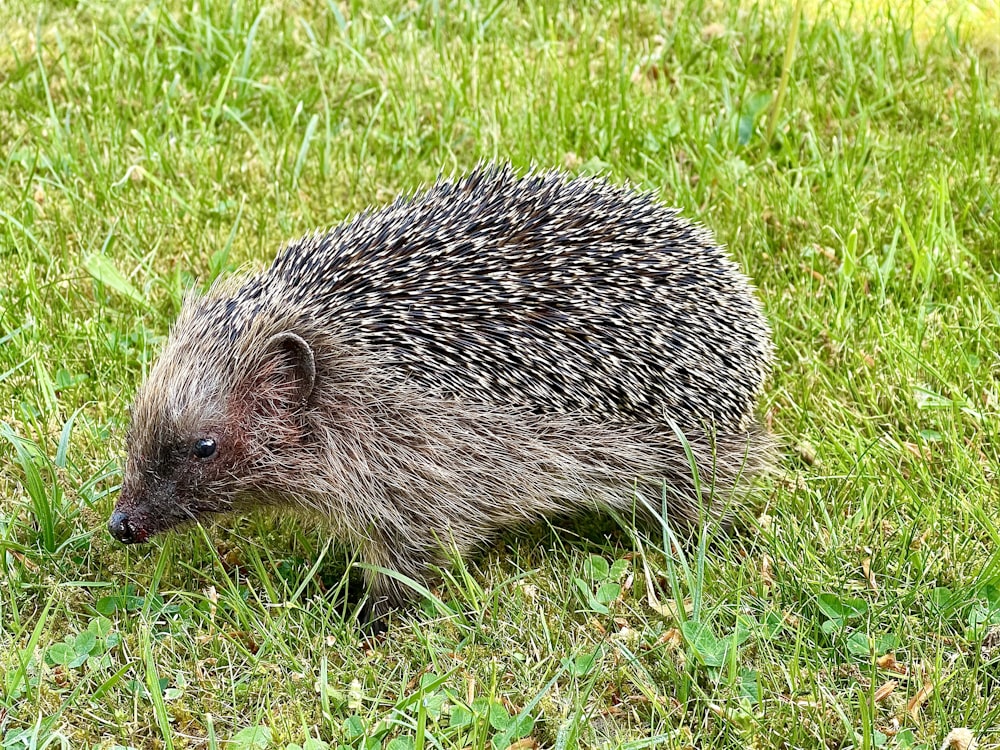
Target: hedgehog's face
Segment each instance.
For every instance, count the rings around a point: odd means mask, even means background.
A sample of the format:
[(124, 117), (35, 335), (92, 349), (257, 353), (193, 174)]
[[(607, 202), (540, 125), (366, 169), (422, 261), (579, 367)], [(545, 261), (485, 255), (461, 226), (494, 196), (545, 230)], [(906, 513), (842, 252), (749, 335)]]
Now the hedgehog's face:
[(123, 543), (145, 542), (151, 536), (186, 522), (199, 520), (210, 514), (230, 510), (233, 505), (234, 478), (245, 458), (239, 426), (201, 417), (195, 408), (170, 420), (162, 413), (152, 421), (158, 426), (151, 430), (143, 393), (135, 404), (127, 441), (128, 454), (121, 493), (109, 523), (110, 534)]
[(224, 380), (211, 377), (212, 362), (195, 369), (189, 362), (179, 369), (176, 362), (165, 362), (168, 352), (155, 367), (133, 403), (127, 441), (127, 456), (122, 489), (107, 528), (120, 543), (137, 543), (184, 523), (202, 520), (210, 515), (239, 509), (266, 499), (269, 458), (275, 454), (275, 442), (301, 440), (300, 421), (291, 418), (290, 410), (300, 407), (305, 383), (311, 391), (314, 369), (302, 375), (302, 368), (314, 367), (311, 360), (299, 361), (312, 353), (300, 338), (291, 334), (272, 337), (262, 356), (226, 386)]

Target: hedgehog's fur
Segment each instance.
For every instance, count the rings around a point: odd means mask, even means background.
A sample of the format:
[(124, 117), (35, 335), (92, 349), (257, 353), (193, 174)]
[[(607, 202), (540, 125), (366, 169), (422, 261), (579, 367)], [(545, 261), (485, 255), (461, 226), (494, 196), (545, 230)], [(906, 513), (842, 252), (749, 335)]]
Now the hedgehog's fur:
[[(723, 507), (767, 461), (769, 440), (751, 416), (771, 361), (770, 332), (749, 282), (710, 237), (649, 197), (594, 179), (570, 179), (556, 172), (519, 177), (507, 167), (482, 167), (459, 181), (440, 181), (427, 191), (288, 246), (262, 275), (217, 285), (205, 296), (188, 298), (163, 351), (135, 399), (127, 441), (128, 462), (111, 530), (123, 541), (139, 541), (191, 518), (266, 504), (314, 509), (325, 515), (337, 535), (356, 544), (364, 560), (423, 581), (449, 548), (465, 553), (507, 527), (601, 507), (659, 518), (665, 501), (669, 521), (686, 526)], [(376, 618), (409, 599), (409, 590), (389, 576), (370, 573)], [(207, 460), (194, 457), (191, 446), (203, 436), (216, 440), (217, 452)], [(699, 499), (684, 441), (697, 461), (703, 502)]]

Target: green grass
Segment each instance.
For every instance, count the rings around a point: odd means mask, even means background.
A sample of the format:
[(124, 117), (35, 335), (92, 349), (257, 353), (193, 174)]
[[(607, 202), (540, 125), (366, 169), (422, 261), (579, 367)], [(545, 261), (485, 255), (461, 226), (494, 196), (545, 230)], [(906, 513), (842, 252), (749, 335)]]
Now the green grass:
[[(341, 747), (432, 748), (577, 747), (937, 747), (949, 729), (967, 725), (987, 748), (1000, 744), (1000, 650), (991, 645), (1000, 616), (1000, 224), (1000, 87), (997, 51), (948, 22), (916, 28), (904, 12), (872, 12), (867, 23), (805, 14), (772, 143), (764, 139), (784, 60), (791, 10), (737, 10), (728, 3), (645, 4), (288, 2), (135, 0), (114, 3), (6, 0), (0, 9), (0, 547), (0, 746), (6, 749), (57, 747)], [(431, 605), (396, 623), (387, 641), (362, 643), (340, 599), (350, 551), (327, 544), (321, 527), (257, 517), (169, 536), (144, 549), (115, 547), (103, 529), (118, 485), (127, 402), (161, 344), (186, 288), (243, 265), (261, 267), (285, 241), (485, 158), (565, 168), (635, 182), (711, 228), (757, 282), (775, 331), (779, 359), (760, 412), (789, 447), (778, 477), (763, 486), (744, 533), (670, 556), (616, 528), (539, 529), (503, 540), (447, 578), (434, 594), (457, 614), (442, 618)], [(882, 701), (874, 693), (892, 679), (898, 684)], [(926, 683), (927, 700), (907, 706)]]

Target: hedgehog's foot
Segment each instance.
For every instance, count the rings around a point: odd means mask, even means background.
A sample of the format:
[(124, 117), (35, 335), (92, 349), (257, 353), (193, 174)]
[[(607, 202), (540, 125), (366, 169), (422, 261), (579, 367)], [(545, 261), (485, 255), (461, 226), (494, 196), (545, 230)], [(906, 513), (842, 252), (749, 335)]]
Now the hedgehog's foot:
[(388, 614), (392, 611), (382, 605), (383, 599), (376, 600), (371, 591), (357, 613), (358, 626), (363, 638), (374, 639), (388, 631)]

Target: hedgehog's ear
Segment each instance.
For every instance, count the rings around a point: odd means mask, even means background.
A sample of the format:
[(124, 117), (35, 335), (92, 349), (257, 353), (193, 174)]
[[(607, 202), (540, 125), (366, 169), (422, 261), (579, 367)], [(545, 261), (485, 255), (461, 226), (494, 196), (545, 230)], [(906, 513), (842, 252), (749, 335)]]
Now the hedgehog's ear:
[(274, 335), (270, 338), (265, 346), (268, 358), (279, 360), (281, 370), (293, 374), (300, 403), (305, 403), (313, 391), (316, 377), (316, 367), (314, 353), (310, 346), (303, 338), (292, 332), (288, 331)]

